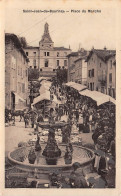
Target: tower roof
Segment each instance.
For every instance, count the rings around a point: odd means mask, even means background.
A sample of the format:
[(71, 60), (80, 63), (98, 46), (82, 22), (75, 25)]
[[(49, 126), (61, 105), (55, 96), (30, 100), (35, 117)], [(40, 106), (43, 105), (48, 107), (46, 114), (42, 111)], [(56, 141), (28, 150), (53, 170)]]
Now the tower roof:
[(48, 23), (45, 23), (44, 28), (44, 33), (40, 42), (48, 43), (48, 42), (52, 43), (53, 42), (50, 36), (49, 31), (49, 27)]

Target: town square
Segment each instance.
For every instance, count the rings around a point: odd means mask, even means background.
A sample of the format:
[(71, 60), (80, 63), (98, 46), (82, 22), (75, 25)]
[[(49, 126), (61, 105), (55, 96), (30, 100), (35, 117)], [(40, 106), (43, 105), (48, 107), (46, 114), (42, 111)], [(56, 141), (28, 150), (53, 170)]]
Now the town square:
[[(70, 188), (88, 188), (92, 189), (99, 188), (116, 188), (116, 152), (115, 148), (116, 142), (116, 51), (115, 46), (106, 43), (103, 38), (100, 42), (101, 46), (97, 45), (99, 38), (94, 39), (94, 46), (91, 38), (91, 47), (85, 47), (86, 43), (90, 41), (85, 41), (83, 36), (78, 40), (77, 38), (81, 32), (77, 31), (74, 37), (65, 38), (69, 31), (70, 27), (73, 33), (73, 26), (66, 28), (70, 23), (63, 23), (63, 28), (60, 23), (61, 34), (57, 28), (54, 35), (52, 29), (51, 17), (56, 21), (57, 17), (48, 15), (48, 17), (41, 18), (40, 22), (33, 25), (19, 33), (6, 31), (5, 34), (5, 188), (55, 188), (59, 189)], [(36, 41), (36, 37), (33, 36), (37, 44), (32, 43), (32, 41), (27, 41), (32, 31), (38, 29), (39, 24), (41, 28), (40, 38)], [(74, 28), (78, 24), (73, 23)], [(89, 36), (87, 31), (85, 34)]]

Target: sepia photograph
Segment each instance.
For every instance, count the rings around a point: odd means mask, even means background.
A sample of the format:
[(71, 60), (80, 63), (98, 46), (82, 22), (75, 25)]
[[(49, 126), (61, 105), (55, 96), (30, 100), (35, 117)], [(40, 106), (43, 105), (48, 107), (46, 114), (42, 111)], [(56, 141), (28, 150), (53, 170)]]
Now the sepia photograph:
[(4, 109), (5, 121), (4, 125), (5, 129), (5, 163), (4, 167), (5, 179), (5, 189), (27, 189), (31, 188), (36, 189), (84, 189), (106, 189), (111, 190), (116, 188), (116, 158), (116, 74), (116, 9), (98, 4), (93, 6), (86, 6), (80, 3), (70, 5), (68, 1), (61, 1), (56, 4), (50, 5), (48, 1), (36, 4), (29, 3), (30, 1), (23, 1), (19, 4), (17, 0), (15, 5), (12, 1), (6, 1), (5, 8), (5, 23), (4, 36), (5, 58), (5, 66), (4, 70), (5, 76), (4, 86), (5, 90), (5, 104)]

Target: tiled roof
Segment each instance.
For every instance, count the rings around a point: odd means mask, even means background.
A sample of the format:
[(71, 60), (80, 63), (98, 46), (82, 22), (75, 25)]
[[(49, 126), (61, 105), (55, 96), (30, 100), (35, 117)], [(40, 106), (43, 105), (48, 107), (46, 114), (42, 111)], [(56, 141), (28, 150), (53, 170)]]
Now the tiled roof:
[(111, 57), (115, 55), (116, 55), (116, 51), (115, 50), (111, 50), (103, 49), (104, 50), (96, 49), (92, 49), (89, 54), (87, 58), (87, 60), (88, 62), (93, 53), (95, 53), (99, 58), (105, 62)]
[(5, 33), (5, 41), (6, 43), (8, 38), (9, 39), (13, 40), (13, 41), (18, 49), (23, 55), (26, 59), (28, 62), (29, 60), (23, 48), (22, 49), (22, 45), (18, 37), (17, 36), (17, 35), (9, 33)]
[(54, 47), (54, 50), (71, 50), (69, 48), (59, 47)]
[(81, 57), (79, 58), (74, 61), (75, 63), (83, 59), (85, 59), (86, 61), (87, 57), (88, 56), (83, 56), (85, 57)]
[(74, 56), (78, 56), (78, 52), (73, 52), (69, 54), (68, 53), (67, 57)]
[(80, 60), (85, 59), (86, 62), (87, 58), (88, 54), (89, 56), (89, 51), (88, 51), (84, 50), (86, 51), (80, 53), (80, 57), (73, 62), (78, 62)]
[[(59, 47), (55, 47), (52, 49), (57, 50), (71, 50), (69, 48)], [(39, 47), (29, 46), (28, 46), (24, 49), (39, 49)]]

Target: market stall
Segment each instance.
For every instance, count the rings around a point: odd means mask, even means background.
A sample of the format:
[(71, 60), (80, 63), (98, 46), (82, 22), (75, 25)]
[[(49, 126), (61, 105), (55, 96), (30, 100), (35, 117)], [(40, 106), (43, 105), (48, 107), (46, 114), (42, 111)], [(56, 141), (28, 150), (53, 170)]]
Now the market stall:
[(79, 94), (85, 96), (89, 97), (95, 101), (96, 101), (97, 105), (98, 106), (107, 102), (112, 102), (114, 105), (116, 102), (116, 100), (108, 95), (102, 93), (97, 91), (91, 91), (87, 89), (85, 90), (80, 92)]
[(45, 91), (45, 92), (36, 98), (35, 98), (33, 103), (32, 106), (34, 106), (37, 110), (42, 109), (43, 111), (43, 115), (45, 116), (48, 112), (50, 109), (51, 108), (55, 108), (57, 104), (58, 105), (61, 105), (61, 101), (57, 100), (56, 96), (53, 97), (53, 99), (52, 101), (50, 97), (50, 93), (49, 91)]
[(81, 90), (87, 89), (87, 86), (77, 83), (73, 82), (69, 82), (65, 84), (65, 85), (74, 89), (78, 91), (83, 91)]
[(75, 83), (71, 85), (71, 87), (78, 91), (81, 91), (87, 89), (87, 86), (81, 84)]

